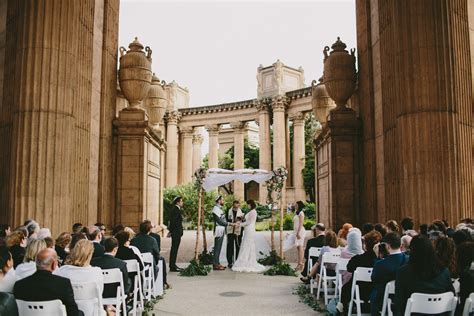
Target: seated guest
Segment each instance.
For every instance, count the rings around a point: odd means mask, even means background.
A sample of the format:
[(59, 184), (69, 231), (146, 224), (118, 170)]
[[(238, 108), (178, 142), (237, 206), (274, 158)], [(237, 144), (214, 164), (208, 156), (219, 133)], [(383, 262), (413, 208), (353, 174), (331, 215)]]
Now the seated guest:
[(345, 247), (347, 244), (347, 240), (346, 240), (349, 229), (351, 229), (353, 226), (349, 223), (345, 223), (339, 231), (337, 236), (338, 238), (338, 245), (342, 247)]
[(412, 236), (408, 235), (403, 235), (401, 238), (401, 248), (400, 248), (402, 252), (408, 255), (409, 255), (410, 249), (410, 245), (412, 238)]
[[(307, 241), (304, 253), (305, 263), (303, 270), (301, 273), (302, 276), (305, 277), (307, 276), (308, 269), (309, 251), (311, 247), (322, 248), (324, 245), (324, 240), (325, 228), (324, 224), (320, 223), (317, 224), (312, 226), (311, 230), (313, 231), (313, 238)], [(316, 262), (318, 259), (318, 257), (312, 257), (312, 262)]]
[(87, 239), (86, 234), (84, 233), (76, 233), (71, 235), (71, 241), (69, 247), (69, 252), (74, 248), (78, 241), (79, 242), (81, 240)]
[(363, 224), (361, 233), (362, 233), (363, 237), (364, 236), (371, 231), (374, 230), (374, 225), (371, 223), (367, 223)]
[(71, 241), (71, 236), (68, 232), (64, 232), (60, 234), (56, 240), (55, 247), (56, 252), (59, 258), (60, 262), (63, 262), (66, 258), (69, 252), (68, 247)]
[(39, 252), (36, 259), (36, 267), (37, 271), (32, 275), (17, 282), (14, 287), (14, 294), (17, 299), (28, 301), (47, 301), (59, 299), (65, 305), (68, 316), (75, 315), (84, 315), (79, 310), (74, 299), (74, 295), (70, 280), (66, 278), (56, 275), (51, 274), (57, 267), (57, 257), (55, 251), (47, 247)]
[(456, 245), (457, 246), (461, 245), (464, 242), (468, 241), (472, 241), (472, 237), (470, 232), (469, 231), (465, 226), (464, 228), (464, 224), (462, 224), (457, 226), (457, 230), (454, 232), (452, 237)]
[(428, 238), (421, 236), (415, 236), (410, 245), (411, 251), (408, 263), (400, 268), (397, 274), (395, 285), (395, 315), (404, 315), (407, 301), (413, 293), (417, 293), (436, 294), (450, 291), (454, 292), (454, 290), (448, 269), (440, 266), (436, 257), (435, 250), (431, 242)]
[[(134, 260), (138, 261), (141, 271), (144, 267), (141, 259), (130, 247), (130, 233), (126, 231), (122, 231), (114, 235), (118, 242), (118, 249), (115, 257), (122, 260)], [(128, 273), (130, 280), (130, 284), (134, 285), (134, 279), (137, 273), (133, 272), (134, 273)]]
[(395, 220), (389, 220), (385, 225), (387, 229), (387, 233), (391, 232), (395, 232), (401, 235), (402, 231), (401, 228)]
[(381, 235), (382, 237), (382, 241), (385, 236), (387, 232), (386, 226), (384, 224), (378, 223), (374, 225), (374, 230), (378, 231)]
[(75, 223), (74, 225), (73, 223), (72, 230), (72, 234), (74, 234), (82, 232), (83, 226), (81, 223)]
[(16, 281), (16, 275), (15, 270), (13, 267), (13, 261), (12, 256), (8, 250), (7, 245), (0, 245), (0, 292), (4, 292), (13, 293), (13, 288)]
[(400, 248), (401, 244), (401, 238), (396, 232), (386, 233), (384, 240), (386, 241), (374, 246), (374, 252), (378, 258), (382, 257), (382, 253), (386, 252), (383, 259), (379, 260), (376, 262), (372, 271), (371, 278), (374, 287), (370, 297), (372, 315), (377, 315), (382, 308), (384, 292), (387, 283), (395, 279), (397, 270), (408, 261), (408, 256), (401, 252)]
[(31, 241), (27, 247), (23, 263), (17, 266), (16, 270), (15, 268), (17, 280), (20, 280), (33, 274), (36, 270), (36, 265), (35, 261), (36, 257), (39, 252), (47, 247), (45, 241), (40, 239), (36, 239)]
[(415, 229), (414, 228), (414, 222), (413, 218), (409, 217), (406, 217), (401, 220), (400, 225), (402, 229), (402, 234), (406, 234), (407, 231)]
[[(130, 287), (126, 263), (122, 260), (115, 257), (118, 249), (118, 242), (116, 238), (111, 237), (104, 240), (105, 251), (104, 255), (91, 259), (91, 265), (98, 267), (104, 270), (107, 269), (113, 269), (118, 268), (122, 273), (123, 282), (124, 288), (124, 292), (128, 294)], [(113, 284), (105, 284), (104, 287), (103, 297), (115, 297), (117, 292), (117, 285)]]
[(160, 256), (158, 244), (154, 238), (150, 236), (150, 234), (152, 227), (152, 223), (148, 220), (144, 220), (139, 227), (139, 233), (131, 240), (130, 245), (137, 247), (140, 251), (142, 253), (150, 252), (154, 256), (155, 265), (157, 264)]
[(112, 236), (114, 236), (119, 232), (123, 230), (124, 230), (125, 227), (121, 224), (116, 225), (114, 228), (113, 226), (112, 232)]
[(11, 232), (11, 228), (10, 225), (6, 224), (0, 224), (0, 239), (5, 239), (9, 236)]
[(104, 247), (101, 245), (102, 235), (100, 228), (96, 226), (93, 225), (88, 227), (88, 239), (92, 241), (94, 249), (93, 256), (93, 258), (104, 255)]
[(25, 234), (21, 231), (13, 231), (15, 232), (11, 233), (7, 239), (7, 247), (8, 247), (13, 259), (14, 264), (14, 268), (15, 268), (20, 264), (23, 262), (24, 257), (25, 253), (25, 249), (27, 245), (27, 239)]
[(466, 242), (460, 245), (459, 245), (456, 251), (457, 255), (457, 272), (459, 276), (460, 290), (460, 305), (457, 307), (460, 309), (457, 313), (457, 315), (461, 315), (465, 302), (465, 300), (469, 297), (470, 293), (474, 293), (474, 270), (472, 267), (474, 260), (474, 242)]
[[(347, 245), (341, 252), (341, 258), (346, 259), (350, 259), (355, 256), (363, 254), (362, 240), (361, 231), (357, 228), (354, 227), (349, 230), (347, 237)], [(346, 271), (341, 271), (342, 281), (342, 287), (352, 278), (352, 272)]]
[(36, 239), (43, 239), (47, 237), (51, 237), (51, 232), (49, 228), (40, 228), (37, 234)]
[(45, 241), (47, 248), (55, 249), (55, 243), (54, 239), (53, 239), (50, 237), (46, 237), (42, 239)]
[[(167, 274), (166, 261), (164, 257), (160, 255), (159, 260), (160, 261), (162, 262), (163, 270), (163, 284), (166, 289), (172, 288), (171, 287), (169, 283), (168, 285), (167, 278)], [(161, 237), (159, 234), (152, 231), (150, 232), (150, 236), (154, 238), (156, 241), (158, 246), (158, 250), (161, 251)], [(155, 225), (152, 225), (152, 229), (155, 229)], [(163, 230), (162, 227), (160, 232)], [(158, 271), (156, 268), (155, 270), (158, 272)], [(156, 276), (157, 276), (156, 272), (155, 275)]]
[(101, 238), (100, 243), (105, 249), (104, 242), (106, 238), (105, 239), (106, 228), (104, 224), (99, 222), (94, 225), (99, 228), (101, 234)]
[(456, 260), (456, 246), (454, 242), (451, 238), (443, 236), (435, 240), (434, 244), (436, 256), (439, 264), (441, 268), (447, 268), (450, 273), (451, 278), (458, 278)]
[(133, 239), (136, 235), (135, 231), (132, 228), (128, 227), (124, 227), (126, 228), (122, 229), (130, 234), (130, 239)]
[(419, 229), (419, 233), (420, 235), (428, 237), (428, 225), (426, 224), (420, 224)]
[[(321, 249), (320, 255), (317, 262), (313, 265), (307, 278), (301, 278), (302, 282), (309, 283), (309, 278), (315, 278), (316, 274), (320, 271), (320, 265), (322, 264), (322, 260), (324, 253), (329, 252), (334, 252), (338, 251), (338, 240), (337, 235), (332, 231), (330, 230), (325, 233), (325, 245)], [(327, 264), (326, 266), (327, 276), (335, 276), (335, 272), (336, 264)]]
[[(341, 297), (341, 301), (344, 307), (345, 314), (348, 312), (348, 306), (350, 301), (352, 286), (352, 275), (358, 267), (371, 268), (373, 267), (377, 258), (375, 254), (373, 249), (375, 245), (381, 241), (382, 237), (378, 231), (372, 230), (363, 236), (364, 246), (365, 252), (362, 254), (356, 255), (351, 258), (347, 265), (347, 272), (352, 274), (350, 278), (342, 288)], [(361, 299), (368, 303), (371, 292), (373, 288), (373, 284), (368, 282), (360, 282), (359, 287)], [(363, 312), (368, 306), (363, 305)]]

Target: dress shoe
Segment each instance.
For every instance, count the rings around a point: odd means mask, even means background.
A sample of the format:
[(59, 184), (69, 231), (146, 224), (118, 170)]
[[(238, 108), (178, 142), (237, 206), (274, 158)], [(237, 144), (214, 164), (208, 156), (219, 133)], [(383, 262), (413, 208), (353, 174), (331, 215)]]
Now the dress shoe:
[(172, 267), (174, 268), (170, 268), (170, 272), (179, 272), (183, 271), (183, 269), (179, 267)]
[(213, 267), (213, 271), (214, 270), (220, 271), (225, 270), (225, 267), (221, 265), (214, 265)]

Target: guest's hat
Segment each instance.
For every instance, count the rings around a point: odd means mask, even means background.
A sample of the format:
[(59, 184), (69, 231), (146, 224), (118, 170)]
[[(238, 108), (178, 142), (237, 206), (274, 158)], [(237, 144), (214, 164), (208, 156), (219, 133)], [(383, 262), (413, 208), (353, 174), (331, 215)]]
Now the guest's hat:
[(215, 200), (216, 204), (221, 198), (222, 200), (222, 196), (220, 195), (219, 194)]
[(173, 200), (173, 204), (175, 204), (180, 200), (183, 198), (180, 196), (176, 196)]

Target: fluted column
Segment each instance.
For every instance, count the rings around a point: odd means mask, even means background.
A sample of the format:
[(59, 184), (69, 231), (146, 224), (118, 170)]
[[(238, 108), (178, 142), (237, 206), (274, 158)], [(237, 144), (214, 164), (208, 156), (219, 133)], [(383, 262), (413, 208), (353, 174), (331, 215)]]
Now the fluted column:
[(166, 187), (172, 187), (178, 185), (178, 136), (178, 123), (181, 118), (181, 113), (178, 111), (167, 112), (166, 118), (167, 124), (167, 136), (166, 167)]
[(193, 151), (192, 154), (192, 170), (193, 174), (198, 168), (200, 168), (202, 162), (201, 155), (201, 146), (203, 142), (203, 136), (195, 129), (192, 140)]
[[(244, 132), (247, 125), (245, 122), (236, 122), (231, 124), (234, 134), (234, 170), (243, 169), (244, 167)], [(244, 183), (238, 181), (234, 181), (234, 195), (239, 199), (244, 199), (245, 195), (244, 188)]]
[(214, 124), (206, 126), (206, 128), (209, 134), (209, 149), (208, 164), (209, 168), (217, 168), (218, 166), (218, 138), (220, 127), (218, 124)]
[(305, 138), (304, 123), (305, 125), (304, 114), (301, 112), (297, 112), (290, 116), (290, 118), (293, 122), (293, 162), (292, 166), (293, 170), (293, 186), (295, 190), (295, 199), (296, 201), (300, 200), (304, 201), (306, 197), (302, 172), (305, 165)]
[[(256, 105), (259, 115), (258, 114), (259, 136), (259, 168), (265, 170), (272, 170), (272, 163), (270, 131), (270, 117), (269, 106), (268, 102), (264, 100), (260, 100)], [(267, 198), (267, 189), (264, 184), (260, 184), (259, 189), (259, 199), (260, 203), (265, 203)]]
[[(286, 96), (279, 95), (273, 98), (272, 97), (273, 122), (273, 168), (286, 167), (286, 118), (285, 111), (288, 104), (288, 100)], [(285, 192), (286, 188), (283, 188), (283, 192), (282, 201), (283, 205), (286, 205), (286, 196)]]
[(193, 151), (192, 152), (193, 146), (192, 142), (193, 140), (193, 127), (180, 127), (180, 131), (183, 137), (182, 156), (180, 159), (182, 165), (181, 167), (182, 173), (182, 177), (181, 182), (184, 184), (192, 181), (192, 164), (193, 160), (191, 159)]

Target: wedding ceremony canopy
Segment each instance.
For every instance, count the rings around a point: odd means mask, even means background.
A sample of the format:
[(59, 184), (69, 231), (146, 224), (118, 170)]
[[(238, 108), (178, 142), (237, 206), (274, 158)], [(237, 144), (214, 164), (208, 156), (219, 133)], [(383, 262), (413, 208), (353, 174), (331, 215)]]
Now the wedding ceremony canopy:
[(236, 180), (246, 183), (253, 181), (259, 183), (264, 183), (272, 178), (274, 174), (273, 171), (269, 171), (261, 169), (247, 169), (229, 170), (217, 168), (212, 168), (207, 170), (207, 175), (205, 179), (202, 188), (207, 192), (211, 191), (220, 186)]

